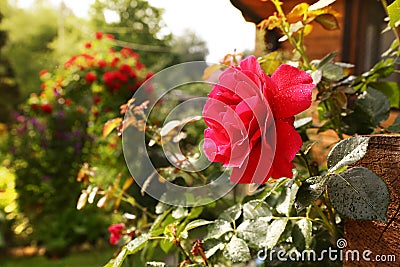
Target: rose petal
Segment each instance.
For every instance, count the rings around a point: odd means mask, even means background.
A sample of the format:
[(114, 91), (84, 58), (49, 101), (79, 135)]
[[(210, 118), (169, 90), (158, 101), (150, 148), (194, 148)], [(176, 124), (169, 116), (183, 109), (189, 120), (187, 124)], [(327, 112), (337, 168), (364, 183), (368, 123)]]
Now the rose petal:
[(231, 181), (238, 184), (244, 184), (255, 183), (260, 184), (264, 183), (269, 179), (270, 175), (270, 171), (272, 163), (274, 156), (273, 149), (268, 145), (262, 145), (262, 142), (258, 142), (256, 146), (253, 147), (249, 156), (241, 167), (233, 168), (230, 178)]
[(293, 119), (289, 120), (279, 120), (275, 121), (276, 130), (277, 134), (277, 139), (275, 155), (273, 163), (272, 177), (276, 179), (278, 178), (285, 177), (291, 178), (293, 176), (292, 172), (293, 164), (292, 162), (296, 154), (300, 149), (302, 145), (302, 140), (299, 134), (293, 126)]
[(312, 95), (312, 90), (315, 86), (312, 82), (312, 78), (307, 73), (289, 65), (281, 65), (274, 73), (271, 78), (276, 85), (278, 89), (276, 93), (270, 96), (272, 109), (274, 113), (275, 118), (284, 118), (291, 117), (307, 109), (311, 105)]

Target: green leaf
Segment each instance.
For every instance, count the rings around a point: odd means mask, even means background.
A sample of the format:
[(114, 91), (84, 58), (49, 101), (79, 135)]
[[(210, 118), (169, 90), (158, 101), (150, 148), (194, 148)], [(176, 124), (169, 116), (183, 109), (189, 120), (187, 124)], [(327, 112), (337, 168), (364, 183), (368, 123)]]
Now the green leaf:
[(299, 188), (299, 186), (295, 183), (293, 183), (291, 187), (287, 187), (284, 189), (286, 192), (284, 200), (280, 203), (276, 205), (276, 211), (281, 214), (288, 216), (295, 201), (297, 192)]
[(306, 118), (297, 119), (294, 123), (294, 127), (297, 129), (312, 123), (312, 117), (304, 117)]
[(160, 242), (160, 247), (165, 254), (168, 254), (171, 249), (173, 246), (172, 242), (171, 242), (167, 239), (162, 239)]
[(286, 218), (280, 218), (275, 220), (268, 226), (267, 231), (266, 237), (265, 244), (263, 244), (266, 249), (272, 249), (278, 242), (280, 237), (284, 231), (286, 227), (288, 220), (288, 218), (284, 217)]
[(316, 201), (321, 195), (325, 189), (327, 184), (328, 176), (315, 176), (307, 179), (308, 180), (303, 181), (297, 193), (297, 195), (295, 203), (295, 207), (298, 212), (302, 210), (310, 205)]
[(213, 221), (208, 221), (203, 219), (199, 219), (194, 221), (193, 221), (187, 224), (183, 231), (182, 230), (181, 236), (184, 236), (182, 237), (187, 238), (187, 235), (188, 231), (189, 231), (196, 228), (214, 223)]
[(399, 20), (400, 22), (400, 0), (395, 0), (394, 2), (387, 7), (389, 18), (390, 19), (389, 24), (392, 27), (396, 27), (396, 24)]
[(292, 230), (293, 241), (297, 249), (300, 250), (309, 249), (311, 244), (312, 238), (312, 222), (305, 218), (297, 221)]
[(375, 83), (370, 83), (369, 86), (383, 93), (388, 99), (390, 103), (390, 107), (398, 108), (399, 107), (400, 99), (400, 91), (399, 86), (397, 82), (373, 82)]
[(386, 214), (390, 199), (390, 195), (389, 190), (386, 184), (382, 179), (369, 169), (362, 167), (354, 167), (340, 174), (334, 175), (331, 177), (328, 183), (328, 192), (331, 203), (338, 212), (351, 219), (366, 220), (372, 220), (387, 221)]
[(232, 232), (233, 230), (231, 223), (225, 220), (216, 220), (210, 227), (208, 230), (208, 233), (206, 238), (204, 239), (218, 239), (225, 234), (229, 232)]
[(257, 249), (263, 248), (264, 244), (265, 244), (268, 226), (271, 219), (271, 217), (259, 217), (255, 220), (245, 220), (238, 226), (236, 230), (238, 237), (242, 238), (248, 243), (249, 247)]
[(251, 200), (243, 205), (243, 217), (245, 220), (248, 219), (257, 219), (261, 217), (272, 217), (272, 212), (270, 206), (263, 201), (261, 200)]
[(142, 234), (142, 235), (134, 239), (128, 243), (125, 247), (130, 255), (133, 254), (137, 253), (139, 251), (144, 248), (144, 247), (149, 240), (150, 236), (149, 234)]
[(174, 219), (179, 219), (184, 217), (188, 215), (188, 210), (185, 208), (181, 206), (178, 207), (172, 211), (172, 215)]
[(237, 204), (229, 208), (220, 215), (219, 218), (220, 219), (227, 221), (232, 222), (236, 220), (240, 217), (242, 211), (242, 207), (241, 204)]
[(354, 111), (348, 115), (343, 118), (343, 122), (347, 124), (344, 128), (345, 133), (352, 135), (356, 133), (361, 134), (368, 134), (372, 132), (377, 126), (389, 116), (390, 108), (390, 103), (386, 96), (382, 93), (372, 88), (368, 88), (368, 89), (358, 96), (355, 104)]
[(124, 247), (119, 253), (116, 258), (109, 261), (104, 267), (118, 267), (122, 266), (123, 263), (125, 259), (128, 254), (128, 252), (126, 248)]
[(357, 136), (355, 137), (349, 138), (341, 141), (335, 145), (329, 153), (327, 163), (329, 170), (332, 173), (344, 166), (347, 166), (351, 164), (356, 162), (362, 158), (363, 158), (367, 151), (368, 144), (370, 137)]
[(213, 246), (205, 252), (205, 254), (208, 260), (211, 257), (220, 250), (223, 250), (225, 248), (226, 244), (222, 243), (219, 243)]
[(315, 19), (315, 21), (319, 23), (322, 27), (328, 30), (335, 30), (339, 29), (339, 24), (335, 16), (331, 14), (327, 13), (326, 14), (322, 14), (317, 16)]
[(398, 115), (392, 125), (387, 128), (387, 130), (392, 131), (390, 132), (400, 133), (400, 115)]
[(250, 251), (245, 241), (235, 236), (232, 237), (232, 238), (225, 248), (223, 252), (224, 257), (232, 261), (233, 262), (245, 262), (251, 259)]

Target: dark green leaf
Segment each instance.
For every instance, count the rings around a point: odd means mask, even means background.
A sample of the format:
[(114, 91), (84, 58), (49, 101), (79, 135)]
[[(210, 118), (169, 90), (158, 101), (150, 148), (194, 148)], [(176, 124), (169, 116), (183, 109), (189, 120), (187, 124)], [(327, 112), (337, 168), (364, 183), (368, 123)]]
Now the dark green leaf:
[(317, 67), (319, 69), (323, 67), (328, 64), (333, 63), (334, 58), (337, 56), (337, 52), (332, 52), (328, 54), (325, 57), (320, 60), (313, 60), (311, 63)]
[(264, 201), (260, 200), (251, 200), (243, 205), (243, 218), (246, 219), (256, 219), (260, 217), (272, 217), (272, 212), (270, 207)]
[(303, 181), (297, 193), (297, 195), (295, 203), (295, 207), (297, 211), (300, 211), (307, 207), (313, 203), (318, 199), (325, 189), (327, 184), (328, 176), (315, 176), (307, 179), (308, 180)]
[(297, 249), (300, 250), (309, 249), (311, 244), (312, 238), (312, 222), (305, 218), (297, 221), (292, 230), (292, 233), (293, 241)]
[(217, 220), (211, 225), (210, 225), (206, 239), (218, 239), (226, 233), (233, 231), (233, 229), (230, 222), (229, 222), (225, 220)]
[(226, 244), (222, 243), (217, 243), (217, 244), (213, 246), (205, 252), (206, 257), (209, 258), (211, 257), (220, 250), (223, 250), (225, 248)]
[(390, 107), (398, 108), (399, 107), (400, 97), (400, 90), (397, 82), (373, 82), (375, 83), (370, 83), (369, 86), (383, 93), (388, 99), (390, 103)]
[(250, 251), (245, 241), (235, 236), (232, 237), (232, 238), (225, 248), (223, 252), (224, 257), (232, 261), (233, 262), (245, 262), (249, 260), (250, 260), (251, 256), (250, 255)]
[(387, 128), (387, 130), (392, 131), (390, 132), (400, 133), (400, 115), (398, 115), (392, 125)]
[(232, 222), (236, 220), (240, 217), (242, 211), (242, 207), (241, 204), (237, 204), (233, 206), (224, 211), (218, 218), (226, 221)]
[(265, 245), (268, 226), (271, 219), (270, 217), (260, 217), (255, 220), (244, 220), (237, 228), (237, 235), (248, 243), (249, 247), (257, 249), (263, 248), (264, 244)]
[(355, 137), (349, 138), (341, 141), (335, 145), (329, 153), (328, 156), (327, 164), (330, 172), (334, 172), (343, 166), (347, 166), (351, 164), (356, 162), (362, 158), (363, 158), (367, 151), (368, 144), (370, 137), (357, 136)]
[(354, 167), (340, 174), (331, 177), (328, 183), (328, 192), (331, 203), (338, 212), (351, 219), (366, 220), (372, 220), (387, 221), (386, 214), (390, 199), (390, 194), (387, 185), (382, 179), (369, 169), (361, 167)]
[(275, 220), (268, 226), (267, 231), (266, 240), (264, 246), (267, 249), (272, 249), (278, 242), (280, 237), (284, 231), (286, 227), (288, 220), (286, 217), (284, 218), (280, 218)]
[(276, 205), (276, 211), (281, 214), (283, 214), (289, 216), (290, 212), (295, 201), (297, 192), (299, 188), (299, 186), (295, 183), (290, 186), (292, 187), (286, 187), (285, 190), (286, 192), (285, 197), (283, 201)]
[(327, 13), (329, 14), (324, 14), (318, 15), (315, 19), (316, 23), (317, 22), (326, 29), (329, 30), (334, 30), (339, 29), (339, 25), (337, 20), (335, 16), (331, 14)]
[(211, 221), (208, 221), (203, 219), (200, 219), (193, 221), (187, 224), (182, 233), (183, 236), (187, 235), (187, 232), (193, 229), (203, 226), (213, 223), (215, 222)]
[(362, 130), (367, 130), (360, 127), (365, 127), (372, 130), (376, 127), (382, 122), (387, 119), (390, 109), (390, 103), (386, 96), (382, 93), (372, 88), (369, 88), (358, 97), (355, 105), (354, 112), (347, 117), (343, 118), (349, 123), (358, 124), (362, 125), (359, 127), (357, 132), (362, 134), (371, 132), (365, 132)]

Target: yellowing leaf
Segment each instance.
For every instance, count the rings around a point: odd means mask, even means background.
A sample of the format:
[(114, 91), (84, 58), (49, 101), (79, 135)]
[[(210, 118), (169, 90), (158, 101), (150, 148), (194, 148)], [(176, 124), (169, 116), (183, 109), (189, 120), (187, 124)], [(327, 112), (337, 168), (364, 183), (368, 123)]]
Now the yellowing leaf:
[(268, 19), (264, 20), (257, 25), (259, 28), (264, 29), (272, 30), (273, 29), (280, 26), (282, 19), (280, 18), (276, 15), (271, 15), (273, 16), (268, 17)]
[(294, 23), (298, 21), (303, 19), (303, 18), (307, 13), (309, 6), (309, 4), (305, 3), (301, 3), (297, 5), (287, 14), (286, 18), (289, 23)]
[(117, 118), (110, 120), (105, 123), (103, 128), (103, 132), (102, 134), (103, 138), (107, 137), (113, 130), (119, 126), (122, 120), (122, 118)]
[(208, 80), (214, 72), (215, 72), (226, 66), (224, 66), (220, 64), (214, 64), (210, 66), (205, 69), (202, 77), (203, 80)]
[(134, 181), (133, 177), (129, 177), (131, 178), (126, 179), (123, 185), (122, 190), (125, 191), (132, 185)]
[(281, 54), (277, 51), (274, 51), (264, 56), (259, 60), (261, 67), (266, 74), (268, 75), (272, 75), (277, 68), (282, 64), (282, 58)]
[(309, 24), (307, 24), (304, 26), (303, 35), (305, 36), (309, 35), (312, 31), (313, 29), (313, 25)]

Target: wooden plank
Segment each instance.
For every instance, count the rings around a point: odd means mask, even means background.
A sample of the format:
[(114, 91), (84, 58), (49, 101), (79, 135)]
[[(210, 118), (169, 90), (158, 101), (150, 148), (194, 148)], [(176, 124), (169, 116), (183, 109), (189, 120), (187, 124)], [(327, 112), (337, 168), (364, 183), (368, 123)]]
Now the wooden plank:
[[(400, 262), (400, 165), (400, 135), (392, 136), (380, 135), (371, 137), (366, 156), (355, 165), (366, 167), (372, 170), (384, 179), (389, 188), (391, 201), (388, 209), (387, 216), (390, 222), (386, 223), (373, 221), (349, 220), (345, 220), (345, 237), (348, 245), (344, 252), (344, 267), (363, 266), (363, 267), (376, 266), (399, 266)], [(362, 259), (362, 253), (367, 250), (371, 251), (370, 259), (374, 259), (378, 255), (395, 255), (397, 262), (388, 262), (366, 261)], [(360, 254), (360, 261), (355, 260), (349, 255), (346, 262), (346, 251), (358, 250)]]

